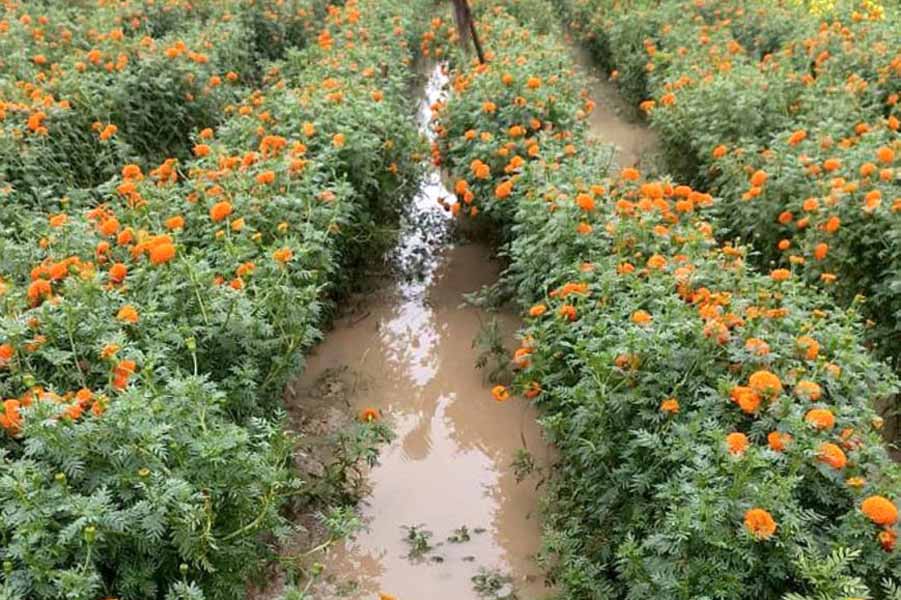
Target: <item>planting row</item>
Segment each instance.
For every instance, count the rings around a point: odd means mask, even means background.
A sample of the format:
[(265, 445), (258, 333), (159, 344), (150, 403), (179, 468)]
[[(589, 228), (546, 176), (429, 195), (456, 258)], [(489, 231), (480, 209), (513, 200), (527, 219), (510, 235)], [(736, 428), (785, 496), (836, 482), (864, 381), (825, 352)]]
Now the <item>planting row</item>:
[(562, 3), (575, 29), (592, 48), (632, 103), (641, 106), (662, 138), (669, 169), (723, 197), (719, 210), (723, 237), (740, 237), (755, 248), (757, 265), (780, 264), (810, 283), (829, 290), (845, 307), (867, 297), (862, 309), (875, 323), (869, 336), (882, 354), (896, 361), (901, 354), (901, 224), (901, 146), (899, 94), (901, 90), (901, 16), (896, 7), (884, 8), (874, 0), (829, 2), (830, 9), (808, 12), (807, 2), (690, 2), (681, 0), (623, 5), (609, 0), (570, 0)]
[[(449, 100), (437, 110), (435, 155), (452, 176), (463, 214), (487, 217), (499, 228), (510, 263), (502, 284), (527, 308), (521, 346), (513, 356), (519, 370), (513, 392), (531, 399), (544, 411), (543, 425), (560, 454), (548, 499), (544, 561), (566, 598), (726, 598), (899, 597), (901, 554), (896, 546), (901, 473), (883, 446), (873, 402), (897, 392), (899, 381), (864, 349), (856, 314), (839, 309), (790, 270), (780, 267), (760, 273), (746, 265), (747, 249), (715, 241), (722, 223), (711, 195), (665, 180), (646, 180), (633, 168), (608, 178), (609, 150), (586, 141), (584, 120), (593, 106), (578, 89), (578, 78), (561, 63), (567, 55), (552, 24), (544, 23), (548, 38), (499, 9), (487, 9), (478, 29), (489, 50), (486, 65), (458, 57)], [(452, 33), (431, 31), (428, 40), (452, 39)], [(507, 401), (511, 390), (498, 386), (494, 398)]]
[[(281, 512), (288, 498), (304, 499), (312, 490), (293, 469), (293, 440), (280, 429), (280, 396), (285, 383), (302, 365), (302, 352), (316, 340), (329, 297), (346, 285), (351, 267), (378, 242), (380, 228), (397, 210), (418, 176), (420, 141), (408, 104), (420, 3), (362, 0), (329, 7), (306, 44), (294, 29), (286, 30), (284, 61), (263, 65), (270, 38), (263, 38), (249, 67), (258, 70), (262, 86), (222, 107), (218, 99), (205, 108), (149, 93), (160, 112), (185, 111), (176, 121), (129, 122), (130, 115), (105, 109), (138, 78), (163, 81), (149, 74), (84, 61), (84, 70), (60, 67), (55, 98), (74, 97), (95, 84), (96, 102), (48, 110), (41, 129), (24, 133), (13, 152), (34, 169), (49, 158), (30, 152), (63, 151), (70, 162), (41, 180), (11, 177), (0, 213), (0, 535), (1, 598), (243, 598), (246, 579), (271, 557), (274, 538), (289, 529)], [(65, 26), (18, 9), (7, 33), (25, 27), (52, 66), (83, 58), (63, 41), (92, 38), (105, 58), (121, 48), (130, 63), (157, 64), (178, 82), (197, 81), (215, 96), (210, 80), (232, 63), (200, 60), (201, 47), (180, 48), (169, 28), (203, 30), (223, 60), (246, 49), (246, 39), (222, 34), (240, 16), (221, 4), (166, 3), (150, 15), (123, 18), (138, 5), (100, 3), (98, 8), (73, 7)], [(118, 137), (132, 126), (155, 140), (166, 126), (189, 138), (190, 159), (169, 158), (147, 167), (156, 152), (141, 150), (142, 162), (121, 163), (130, 152), (77, 153), (65, 146), (66, 118), (83, 119), (91, 106), (119, 120), (89, 133), (100, 146), (137, 147), (134, 135)], [(291, 25), (261, 3), (236, 4), (277, 29)], [(76, 182), (92, 186), (57, 192), (77, 165), (90, 175)], [(124, 32), (96, 34), (91, 23), (121, 21)], [(380, 425), (359, 424), (363, 442), (378, 437)], [(207, 107), (222, 126), (191, 131), (192, 124), (208, 123)], [(304, 17), (315, 12), (292, 3), (274, 2)]]

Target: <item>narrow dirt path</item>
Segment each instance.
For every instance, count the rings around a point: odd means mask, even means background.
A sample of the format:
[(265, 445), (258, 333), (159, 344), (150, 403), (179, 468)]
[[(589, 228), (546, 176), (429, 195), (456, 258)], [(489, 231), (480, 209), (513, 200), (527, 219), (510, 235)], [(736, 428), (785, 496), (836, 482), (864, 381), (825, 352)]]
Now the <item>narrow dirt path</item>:
[(646, 167), (659, 147), (659, 140), (655, 132), (636, 118), (630, 118), (635, 111), (624, 100), (614, 85), (595, 65), (588, 51), (568, 34), (564, 38), (579, 71), (587, 82), (589, 95), (596, 105), (590, 116), (589, 136), (599, 142), (611, 144), (615, 147), (614, 161), (617, 167)]
[[(297, 406), (320, 394), (323, 384), (340, 387), (356, 410), (376, 407), (397, 433), (395, 441), (382, 451), (380, 464), (369, 473), (371, 492), (361, 507), (365, 530), (332, 548), (324, 559), (323, 583), (312, 594), (317, 599), (342, 598), (377, 599), (382, 592), (403, 599), (455, 600), (507, 598), (532, 599), (543, 597), (543, 580), (533, 559), (540, 542), (535, 480), (517, 483), (511, 464), (524, 443), (543, 462), (546, 452), (534, 414), (520, 399), (497, 405), (491, 398), (490, 385), (475, 365), (474, 339), (489, 316), (474, 308), (462, 307), (462, 296), (496, 280), (499, 270), (486, 245), (450, 243), (451, 219), (438, 200), (451, 197), (436, 170), (428, 173), (395, 251), (396, 262), (406, 274), (369, 295), (354, 313), (344, 317), (310, 356), (304, 376), (294, 384)], [(427, 132), (431, 105), (440, 95), (447, 78), (437, 67), (432, 73), (419, 113), (420, 126)], [(505, 344), (512, 349), (517, 319), (509, 313), (497, 316)], [(414, 537), (434, 547), (415, 556), (408, 527), (416, 527)]]

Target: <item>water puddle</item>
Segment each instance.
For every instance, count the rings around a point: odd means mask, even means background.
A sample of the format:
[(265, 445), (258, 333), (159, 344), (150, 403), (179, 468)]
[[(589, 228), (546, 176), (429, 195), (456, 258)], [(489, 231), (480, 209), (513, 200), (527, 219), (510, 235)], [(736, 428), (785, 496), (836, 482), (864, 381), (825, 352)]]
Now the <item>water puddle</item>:
[[(472, 307), (462, 307), (462, 296), (496, 280), (499, 271), (486, 245), (450, 242), (450, 218), (439, 200), (451, 197), (436, 169), (425, 180), (395, 251), (401, 277), (366, 297), (350, 314), (345, 315), (309, 357), (305, 373), (294, 385), (296, 410), (303, 411), (304, 390), (320, 389), (324, 379), (337, 378), (354, 410), (373, 407), (391, 424), (398, 437), (382, 451), (380, 464), (369, 473), (370, 494), (360, 506), (365, 530), (331, 548), (321, 561), (325, 566), (321, 582), (311, 595), (318, 599), (348, 598), (377, 600), (381, 592), (403, 600), (536, 599), (544, 596), (542, 575), (532, 559), (541, 542), (534, 477), (518, 484), (510, 464), (525, 444), (539, 462), (546, 462), (547, 452), (532, 410), (520, 400), (496, 404), (482, 372), (476, 369), (472, 342), (489, 316)], [(419, 113), (420, 126), (427, 132), (431, 104), (439, 98), (447, 78), (438, 67), (431, 76)], [(507, 348), (514, 348), (513, 334), (518, 323), (512, 314), (497, 315)]]
[(596, 67), (590, 53), (567, 33), (565, 41), (577, 66), (587, 83), (589, 95), (596, 105), (590, 116), (589, 137), (603, 143), (612, 144), (615, 148), (614, 163), (619, 167), (645, 167), (649, 156), (653, 155), (659, 146), (659, 138), (645, 123), (629, 116), (635, 111), (624, 100), (614, 84)]

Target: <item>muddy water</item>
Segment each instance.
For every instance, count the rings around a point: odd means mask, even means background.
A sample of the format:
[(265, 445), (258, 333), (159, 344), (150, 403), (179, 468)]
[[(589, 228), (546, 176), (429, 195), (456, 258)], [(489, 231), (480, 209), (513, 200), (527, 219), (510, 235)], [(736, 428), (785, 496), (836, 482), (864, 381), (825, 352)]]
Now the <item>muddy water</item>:
[[(531, 600), (543, 597), (542, 577), (533, 559), (540, 538), (534, 477), (518, 484), (510, 464), (524, 444), (542, 463), (548, 454), (531, 409), (517, 399), (500, 405), (493, 400), (483, 373), (476, 368), (472, 342), (489, 316), (472, 307), (462, 307), (462, 296), (496, 280), (499, 271), (485, 245), (450, 242), (450, 220), (439, 200), (451, 197), (437, 171), (429, 173), (405, 224), (395, 254), (402, 273), (397, 280), (382, 287), (341, 320), (309, 357), (304, 377), (295, 384), (302, 408), (303, 390), (319, 389), (324, 378), (339, 376), (354, 409), (377, 408), (397, 433), (395, 441), (382, 451), (380, 464), (369, 473), (371, 492), (360, 507), (365, 528), (352, 538), (339, 543), (321, 560), (326, 568), (312, 598), (378, 599), (381, 592), (402, 600), (466, 600), (486, 597)], [(484, 568), (509, 577), (493, 595), (479, 596), (472, 579)], [(432, 102), (438, 98), (446, 78), (438, 68), (433, 73), (418, 118), (426, 131)], [(434, 548), (420, 557), (410, 558), (407, 526), (419, 526), (432, 534), (428, 541)], [(515, 348), (512, 334), (518, 323), (511, 314), (498, 315), (507, 347)], [(454, 542), (446, 540), (465, 525), (470, 541)]]
[(629, 116), (634, 115), (634, 109), (627, 104), (616, 88), (595, 65), (588, 51), (567, 34), (565, 41), (580, 72), (587, 82), (589, 95), (596, 105), (590, 116), (589, 137), (601, 142), (611, 144), (615, 147), (614, 162), (619, 167), (648, 167), (648, 159), (652, 157), (659, 146), (658, 136), (645, 124)]

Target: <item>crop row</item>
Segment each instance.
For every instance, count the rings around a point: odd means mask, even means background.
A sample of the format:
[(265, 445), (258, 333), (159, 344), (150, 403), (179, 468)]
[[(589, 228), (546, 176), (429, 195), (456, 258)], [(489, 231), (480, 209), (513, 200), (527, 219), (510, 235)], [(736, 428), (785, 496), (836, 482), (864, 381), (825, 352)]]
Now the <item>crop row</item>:
[(896, 361), (901, 354), (901, 216), (901, 131), (901, 50), (901, 15), (895, 6), (869, 0), (832, 2), (829, 11), (807, 12), (807, 2), (692, 2), (673, 0), (653, 4), (638, 2), (627, 7), (608, 0), (569, 0), (562, 4), (574, 27), (635, 106), (641, 106), (662, 138), (669, 169), (724, 198), (719, 207), (724, 237), (740, 237), (754, 248), (758, 265), (779, 264), (834, 295), (843, 306), (857, 305), (873, 322), (867, 337), (883, 356)]
[(317, 339), (329, 296), (346, 285), (355, 263), (376, 244), (378, 229), (396, 212), (418, 176), (420, 143), (408, 102), (420, 7), (416, 2), (352, 0), (337, 6), (292, 2), (75, 3), (55, 14), (40, 15), (36, 8), (7, 4), (0, 43), (18, 50), (8, 53), (3, 70), (27, 84), (5, 87), (3, 166), (7, 185), (0, 209), (0, 434), (0, 598), (243, 598), (246, 579), (271, 557), (274, 537), (290, 529), (282, 511), (287, 501), (311, 492), (293, 466), (293, 440), (283, 429), (280, 398), (286, 381), (303, 366), (302, 353)]
[[(512, 18), (503, 8), (485, 8), (478, 30), (489, 51), (485, 66), (458, 54), (448, 101), (437, 107), (435, 156), (450, 174), (464, 215), (490, 219), (499, 229), (510, 264), (501, 283), (526, 310), (514, 392), (534, 401), (542, 410), (544, 428), (560, 453), (547, 499), (544, 561), (566, 598), (899, 598), (901, 555), (896, 547), (901, 470), (889, 457), (879, 433), (882, 423), (872, 404), (898, 391), (898, 380), (863, 347), (859, 319), (804, 282), (800, 275), (782, 267), (759, 272), (747, 265), (747, 248), (717, 241), (716, 233), (727, 226), (713, 196), (667, 179), (647, 180), (633, 167), (608, 178), (609, 149), (586, 140), (584, 121), (591, 109), (553, 23), (536, 22), (535, 2), (511, 3)], [(431, 31), (427, 41), (454, 39), (453, 32)], [(495, 399), (506, 401), (509, 391), (499, 386)]]

